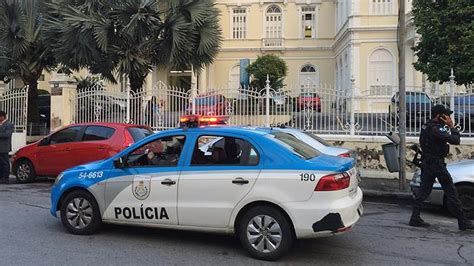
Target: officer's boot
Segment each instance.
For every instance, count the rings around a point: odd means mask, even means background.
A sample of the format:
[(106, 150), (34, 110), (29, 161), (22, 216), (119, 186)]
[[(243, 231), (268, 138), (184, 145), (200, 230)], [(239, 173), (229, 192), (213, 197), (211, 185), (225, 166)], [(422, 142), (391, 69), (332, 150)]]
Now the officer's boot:
[(459, 230), (463, 231), (468, 230), (474, 230), (474, 224), (469, 220), (465, 218), (462, 218), (458, 220), (458, 222)]
[(420, 215), (421, 211), (420, 208), (414, 207), (413, 210), (411, 218), (409, 222), (410, 227), (411, 226), (418, 227), (428, 227), (431, 225), (422, 219)]

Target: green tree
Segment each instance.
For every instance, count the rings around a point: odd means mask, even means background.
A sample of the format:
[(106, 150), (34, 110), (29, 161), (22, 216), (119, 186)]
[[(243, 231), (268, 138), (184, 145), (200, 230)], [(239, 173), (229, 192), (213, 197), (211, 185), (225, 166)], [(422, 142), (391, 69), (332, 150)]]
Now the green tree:
[(249, 65), (247, 68), (248, 73), (253, 76), (252, 86), (262, 89), (266, 86), (267, 74), (269, 77), (270, 85), (273, 89), (278, 90), (284, 87), (283, 81), (287, 74), (287, 66), (285, 61), (277, 56), (269, 54), (269, 55), (259, 56), (256, 61)]
[(418, 60), (414, 65), (416, 69), (426, 74), (429, 80), (433, 82), (437, 81), (444, 82), (449, 80), (450, 73), (450, 69), (453, 68), (455, 73), (457, 83), (466, 85), (474, 83), (474, 2), (471, 0), (438, 0), (434, 1), (420, 0), (414, 0), (413, 5), (414, 24), (421, 37), (420, 41), (414, 48)]
[(29, 86), (28, 101), (28, 123), (34, 123), (39, 122), (38, 99), (38, 80), (43, 72), (43, 70), (49, 70), (55, 66), (55, 61), (50, 49), (45, 44), (42, 33), (43, 25), (42, 16), (44, 9), (43, 1), (27, 0), (3, 0), (0, 4), (0, 75), (5, 82), (16, 78), (20, 78), (24, 84)]
[(88, 68), (93, 74), (100, 74), (106, 79), (112, 82), (116, 82), (115, 75), (127, 75), (130, 80), (131, 89), (136, 92), (141, 90), (146, 77), (155, 66), (163, 68), (174, 68), (192, 67), (198, 70), (213, 62), (221, 42), (221, 31), (219, 25), (219, 12), (212, 0), (193, 1), (189, 0), (73, 0), (49, 0), (49, 10), (46, 20), (47, 35), (49, 42), (59, 62), (74, 70)]
[(84, 78), (82, 77), (74, 77), (74, 78), (77, 83), (77, 90), (90, 89), (97, 89), (101, 90), (103, 89), (102, 80), (100, 77), (94, 76), (88, 76)]

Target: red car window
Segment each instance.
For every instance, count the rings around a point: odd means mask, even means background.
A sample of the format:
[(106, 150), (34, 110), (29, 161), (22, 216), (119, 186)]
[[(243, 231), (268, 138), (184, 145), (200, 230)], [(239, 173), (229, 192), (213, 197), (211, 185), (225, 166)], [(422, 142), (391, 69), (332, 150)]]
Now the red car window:
[(153, 133), (154, 132), (147, 128), (137, 127), (129, 127), (131, 128), (127, 128), (127, 130), (130, 134), (135, 142), (139, 142), (138, 141), (147, 137), (153, 134)]
[(78, 141), (79, 134), (81, 131), (83, 127), (79, 126), (76, 126), (72, 127), (66, 128), (52, 135), (49, 142), (51, 144), (57, 144)]
[(109, 127), (101, 126), (88, 126), (86, 129), (82, 138), (82, 141), (97, 141), (106, 140), (110, 138), (114, 135), (115, 131), (115, 129)]

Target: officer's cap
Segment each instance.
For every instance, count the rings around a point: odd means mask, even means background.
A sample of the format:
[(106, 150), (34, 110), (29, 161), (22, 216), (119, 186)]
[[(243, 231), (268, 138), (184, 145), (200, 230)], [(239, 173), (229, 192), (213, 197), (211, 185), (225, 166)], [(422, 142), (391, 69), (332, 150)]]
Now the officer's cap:
[(431, 109), (431, 113), (432, 117), (435, 117), (437, 115), (450, 115), (454, 112), (448, 108), (450, 107), (448, 107), (444, 105), (438, 104), (439, 105), (434, 105)]

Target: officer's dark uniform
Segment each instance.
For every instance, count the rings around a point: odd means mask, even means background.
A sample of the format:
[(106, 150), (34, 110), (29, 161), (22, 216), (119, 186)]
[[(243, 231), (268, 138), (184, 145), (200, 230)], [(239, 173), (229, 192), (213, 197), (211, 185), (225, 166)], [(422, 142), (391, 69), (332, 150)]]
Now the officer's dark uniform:
[[(424, 222), (420, 217), (420, 213), (423, 203), (429, 197), (436, 177), (441, 185), (447, 200), (448, 205), (457, 219), (461, 230), (472, 229), (472, 223), (465, 218), (459, 198), (451, 176), (446, 167), (445, 158), (449, 152), (449, 144), (456, 145), (460, 145), (460, 134), (458, 130), (454, 128), (450, 128), (440, 121), (435, 121), (434, 119), (423, 125), (420, 135), (420, 143), (423, 154), (422, 157), (421, 185), (419, 190), (415, 196), (415, 202), (412, 216), (410, 221), (410, 225), (415, 226), (429, 226), (429, 224)], [(437, 105), (432, 108), (432, 116), (436, 117), (437, 114), (443, 115), (449, 115), (453, 112), (442, 105)]]

